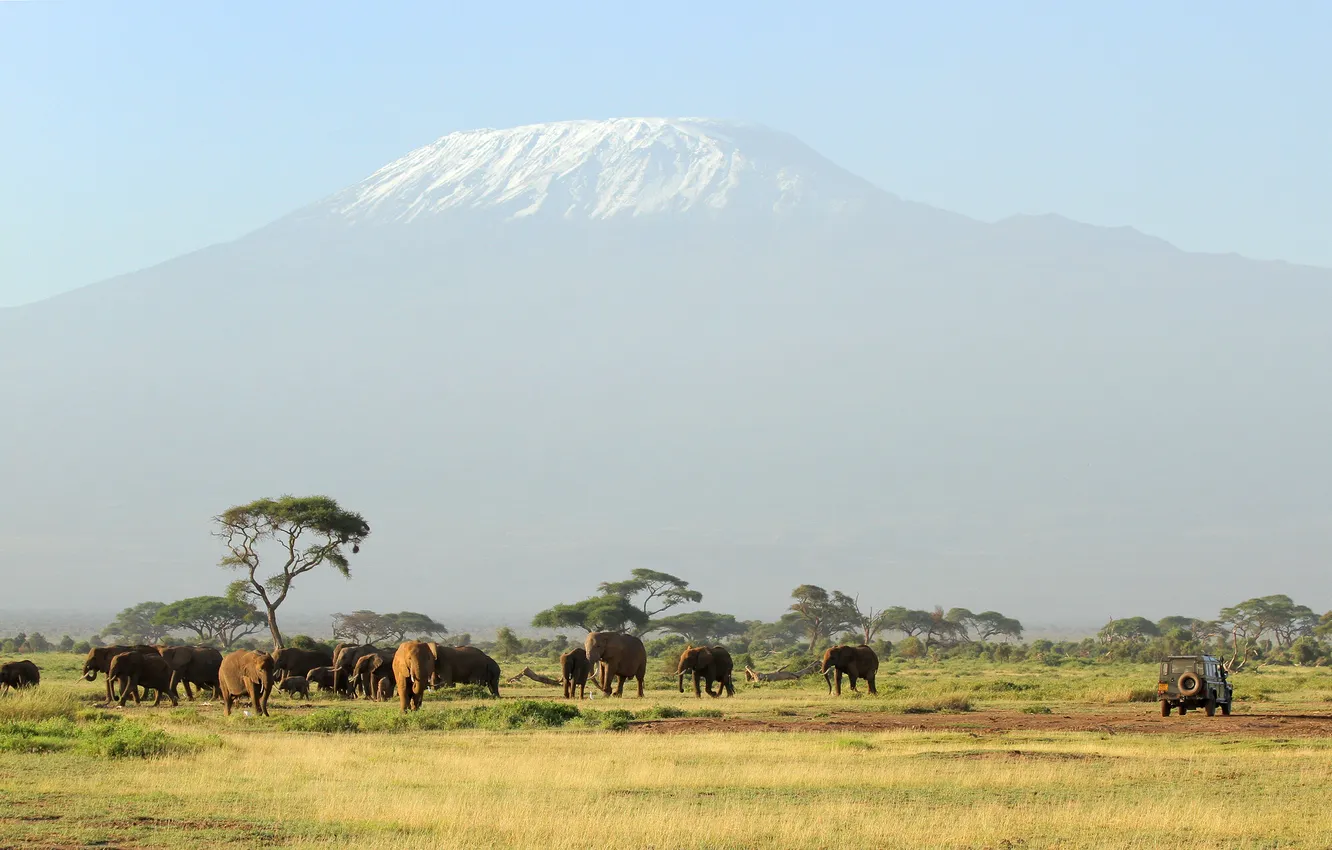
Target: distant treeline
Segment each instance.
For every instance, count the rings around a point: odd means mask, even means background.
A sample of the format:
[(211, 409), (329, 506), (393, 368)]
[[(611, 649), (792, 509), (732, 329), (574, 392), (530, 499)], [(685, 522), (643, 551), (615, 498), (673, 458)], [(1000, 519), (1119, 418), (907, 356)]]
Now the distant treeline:
[[(626, 631), (646, 638), (654, 656), (690, 644), (722, 643), (751, 665), (811, 656), (832, 643), (869, 643), (884, 657), (941, 659), (980, 658), (1001, 661), (1035, 660), (1053, 664), (1113, 660), (1154, 661), (1166, 655), (1204, 652), (1226, 657), (1232, 664), (1260, 658), (1264, 663), (1323, 664), (1332, 659), (1332, 612), (1321, 616), (1283, 595), (1254, 598), (1222, 610), (1214, 620), (1175, 615), (1154, 621), (1139, 616), (1111, 620), (1094, 636), (1068, 641), (1022, 641), (1023, 624), (994, 610), (977, 613), (965, 608), (912, 609), (895, 605), (876, 610), (849, 594), (808, 584), (793, 589), (791, 606), (773, 621), (741, 620), (732, 615), (705, 610), (677, 611), (680, 606), (701, 604), (703, 595), (682, 578), (655, 570), (634, 569), (626, 580), (600, 583), (594, 594), (580, 601), (558, 604), (538, 613), (529, 624), (550, 636), (521, 638), (510, 626), (501, 628), (493, 640), (475, 644), (502, 659), (558, 654), (589, 631)], [(65, 636), (54, 642), (38, 633), (17, 635), (0, 643), (5, 652), (85, 651), (104, 642), (165, 644), (190, 643), (228, 649), (266, 646), (256, 635), (268, 626), (268, 619), (236, 583), (222, 596), (195, 597), (171, 603), (144, 602), (124, 610), (98, 634), (84, 641)], [(296, 647), (341, 641), (393, 645), (411, 637), (427, 641), (451, 634), (445, 624), (418, 612), (379, 613), (361, 610), (333, 615), (326, 640), (299, 634), (283, 641)], [(471, 634), (451, 635), (451, 643), (472, 644)]]

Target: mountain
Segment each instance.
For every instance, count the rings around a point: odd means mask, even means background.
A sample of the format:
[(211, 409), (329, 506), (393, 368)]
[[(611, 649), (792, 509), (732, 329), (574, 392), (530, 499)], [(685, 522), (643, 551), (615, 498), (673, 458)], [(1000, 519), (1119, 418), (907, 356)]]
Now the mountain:
[(313, 206), (305, 215), (337, 217), (350, 222), (403, 223), (457, 209), (485, 211), (511, 218), (546, 216), (592, 220), (657, 214), (710, 213), (828, 214), (855, 210), (882, 192), (829, 162), (793, 138), (753, 125), (704, 119), (673, 120), (638, 118), (603, 121), (569, 121), (499, 130), (477, 130), (450, 134), (385, 166), (365, 180)]
[(288, 603), (305, 611), (421, 609), (448, 622), (572, 600), (639, 565), (690, 578), (710, 609), (775, 618), (792, 586), (813, 581), (882, 605), (967, 605), (1051, 623), (1093, 623), (1128, 614), (1209, 616), (1237, 599), (1280, 591), (1327, 608), (1332, 584), (1321, 567), (1332, 544), (1332, 457), (1323, 447), (1332, 417), (1332, 271), (1185, 252), (1128, 228), (1095, 228), (1050, 215), (989, 224), (901, 199), (842, 171), (790, 137), (757, 126), (699, 120), (620, 119), (452, 134), (248, 236), (34, 305), (0, 311), (0, 382), (11, 415), (0, 417), (0, 552), (17, 567), (5, 590), (39, 607), (116, 606), (215, 591), (225, 583), (208, 519), (228, 505), (268, 494), (326, 492), (367, 515), (375, 532), (353, 564), (355, 581), (312, 575)]

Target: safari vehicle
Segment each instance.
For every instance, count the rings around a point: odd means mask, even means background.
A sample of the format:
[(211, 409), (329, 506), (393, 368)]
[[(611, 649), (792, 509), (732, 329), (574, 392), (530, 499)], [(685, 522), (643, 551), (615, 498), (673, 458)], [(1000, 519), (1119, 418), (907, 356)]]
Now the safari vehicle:
[(1224, 716), (1230, 716), (1233, 688), (1227, 680), (1227, 671), (1219, 659), (1206, 655), (1191, 656), (1172, 656), (1161, 662), (1158, 689), (1162, 717), (1170, 716), (1172, 708), (1177, 707), (1180, 715), (1186, 714), (1189, 709), (1202, 708), (1208, 716), (1214, 716), (1218, 707)]

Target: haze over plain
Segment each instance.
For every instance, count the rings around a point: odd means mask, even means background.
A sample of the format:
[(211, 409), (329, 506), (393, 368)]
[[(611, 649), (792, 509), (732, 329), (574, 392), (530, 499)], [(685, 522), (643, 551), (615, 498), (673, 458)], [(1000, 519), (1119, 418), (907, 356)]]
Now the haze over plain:
[(693, 581), (710, 609), (773, 618), (793, 585), (812, 580), (884, 605), (993, 607), (1035, 622), (1099, 622), (1112, 615), (1208, 614), (1238, 598), (1282, 591), (1326, 608), (1331, 464), (1323, 447), (1332, 405), (1328, 328), (1332, 271), (1188, 252), (1129, 228), (1094, 228), (1055, 216), (1024, 216), (987, 223), (902, 199), (843, 169), (790, 136), (754, 124), (657, 119), (558, 123), (500, 133), (456, 135), (244, 237), (53, 299), (0, 312), (0, 373), (13, 414), (0, 420), (0, 550), (22, 568), (6, 587), (35, 606), (106, 608), (221, 589), (207, 518), (232, 503), (281, 492), (326, 492), (367, 515), (375, 531), (348, 583), (326, 576), (306, 581), (291, 604), (305, 611), (422, 608), (441, 618), (530, 610), (578, 598), (636, 565), (664, 569)]

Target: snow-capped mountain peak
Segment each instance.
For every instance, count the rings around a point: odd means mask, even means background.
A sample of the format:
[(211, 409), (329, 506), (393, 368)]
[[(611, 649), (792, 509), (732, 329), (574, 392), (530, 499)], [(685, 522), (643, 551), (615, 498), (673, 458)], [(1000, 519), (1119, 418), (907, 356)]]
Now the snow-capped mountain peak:
[(410, 153), (318, 205), (327, 214), (353, 222), (407, 222), (451, 210), (466, 208), (488, 210), (509, 219), (536, 216), (593, 219), (683, 212), (700, 213), (782, 214), (799, 211), (831, 213), (860, 207), (881, 190), (836, 166), (791, 136), (756, 125), (705, 119), (624, 118), (600, 121), (567, 121), (523, 126), (504, 130), (484, 129), (452, 133)]

